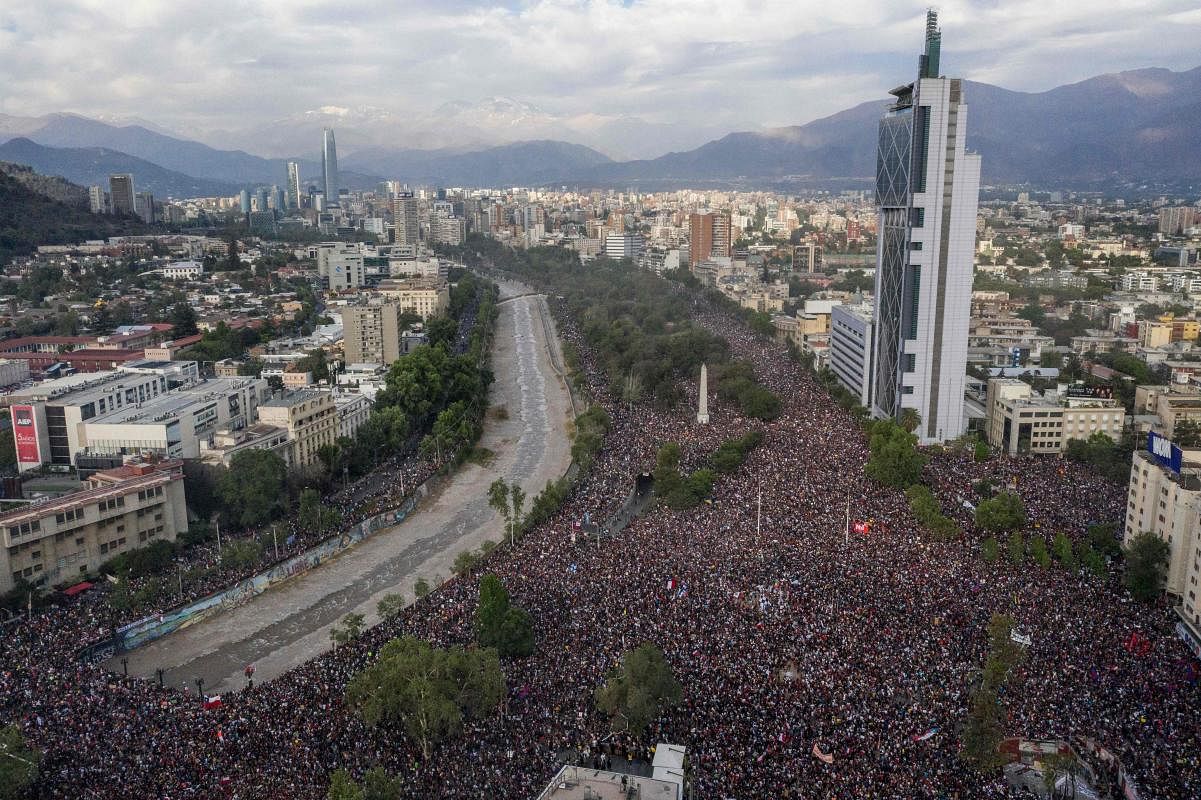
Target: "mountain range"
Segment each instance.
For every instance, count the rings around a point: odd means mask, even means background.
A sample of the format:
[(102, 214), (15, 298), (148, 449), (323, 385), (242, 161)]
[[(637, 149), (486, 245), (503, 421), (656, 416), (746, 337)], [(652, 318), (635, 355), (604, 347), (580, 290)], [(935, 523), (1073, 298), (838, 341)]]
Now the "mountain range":
[[(388, 114), (327, 108), (295, 124), (315, 151), (320, 126), (335, 121), (346, 188), (367, 188), (383, 177), (419, 184), (494, 186), (558, 184), (608, 186), (760, 185), (799, 180), (863, 183), (874, 175), (876, 127), (888, 101), (881, 98), (800, 126), (732, 133), (697, 147), (643, 160), (616, 161), (582, 141), (578, 131), (565, 124), (552, 139), (425, 148), (399, 127), (405, 146), (381, 146), (372, 126), (393, 124)], [(968, 105), (968, 147), (983, 155), (983, 179), (990, 183), (1032, 183), (1069, 188), (1100, 184), (1135, 185), (1145, 182), (1194, 183), (1201, 179), (1196, 131), (1201, 130), (1201, 67), (1183, 72), (1147, 69), (1105, 75), (1038, 93), (1017, 92), (982, 83), (965, 81), (964, 95)], [(222, 150), (138, 125), (114, 125), (69, 114), (40, 117), (0, 117), (0, 139), (19, 137), (0, 147), (0, 159), (19, 162), (82, 184), (103, 183), (110, 172), (134, 172), (136, 182), (161, 196), (232, 193), (239, 185), (284, 184), (285, 161), (236, 150)], [(484, 133), (480, 115), (516, 120), (514, 130), (540, 130), (549, 118), (515, 102), (496, 98), (489, 107), (448, 108), (443, 116), (459, 116), (465, 128)], [(319, 161), (299, 158), (303, 177), (312, 180), (320, 173)], [(347, 126), (361, 117), (369, 136)], [(282, 138), (271, 149), (285, 146)]]

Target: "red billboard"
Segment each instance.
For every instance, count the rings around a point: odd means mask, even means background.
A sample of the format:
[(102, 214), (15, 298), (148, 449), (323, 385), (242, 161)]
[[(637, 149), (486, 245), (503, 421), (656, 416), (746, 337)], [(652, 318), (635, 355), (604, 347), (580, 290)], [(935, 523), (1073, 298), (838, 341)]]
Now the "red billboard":
[(19, 464), (40, 464), (42, 460), (40, 453), (39, 441), (35, 411), (32, 405), (12, 405), (11, 410), (11, 417), (15, 439), (17, 460)]

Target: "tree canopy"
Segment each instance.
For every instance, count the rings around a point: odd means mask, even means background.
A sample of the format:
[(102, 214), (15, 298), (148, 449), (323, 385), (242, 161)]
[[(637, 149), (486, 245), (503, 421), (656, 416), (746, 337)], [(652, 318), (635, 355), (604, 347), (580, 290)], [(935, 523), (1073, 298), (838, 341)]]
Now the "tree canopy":
[(665, 710), (678, 704), (682, 696), (682, 690), (661, 650), (651, 643), (646, 643), (626, 653), (621, 666), (611, 671), (605, 684), (597, 689), (595, 698), (598, 709), (613, 718), (615, 728), (628, 730), (636, 735)]
[(991, 498), (980, 502), (975, 511), (975, 519), (977, 526), (986, 531), (994, 533), (999, 533), (1018, 530), (1026, 525), (1027, 518), (1023, 503), (1017, 495), (1009, 492), (1002, 492)]
[(483, 719), (496, 711), (507, 689), (495, 649), (436, 648), (410, 635), (384, 644), (377, 661), (360, 672), (347, 687), (347, 702), (369, 725), (400, 729), (419, 746), (427, 760), (437, 742), (460, 731), (464, 720)]
[(476, 635), (481, 647), (494, 647), (502, 658), (525, 657), (533, 653), (535, 644), (533, 626), (529, 614), (522, 609), (512, 605), (507, 589), (496, 575), (490, 574), (481, 579), (476, 620)]
[(917, 437), (892, 420), (878, 420), (870, 427), (869, 444), (871, 453), (865, 469), (867, 475), (882, 484), (904, 488), (919, 482), (927, 457), (916, 449)]
[(224, 505), (224, 511), (233, 523), (245, 528), (254, 527), (275, 518), (286, 498), (286, 464), (278, 454), (265, 450), (251, 449), (238, 452), (232, 457), (229, 468), (218, 480), (218, 493)]

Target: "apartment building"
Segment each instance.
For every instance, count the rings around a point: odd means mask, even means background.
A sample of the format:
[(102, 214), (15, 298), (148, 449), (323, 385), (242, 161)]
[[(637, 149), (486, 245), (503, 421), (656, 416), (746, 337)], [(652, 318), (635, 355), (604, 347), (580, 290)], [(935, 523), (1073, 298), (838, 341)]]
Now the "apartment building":
[(95, 473), (84, 490), (43, 503), (0, 514), (0, 532), (4, 544), (0, 557), (0, 592), (10, 591), (20, 581), (47, 586), (71, 583), (99, 570), (101, 564), (119, 554), (159, 540), (171, 541), (187, 529), (185, 494), (181, 462), (166, 462), (156, 465), (135, 465)]
[(986, 396), (986, 428), (989, 444), (1007, 453), (1061, 454), (1072, 439), (1086, 440), (1099, 431), (1116, 441), (1120, 439), (1125, 426), (1126, 417), (1124, 408), (1115, 400), (1083, 388), (1069, 388), (1065, 397), (1037, 395), (1029, 384), (1015, 378), (993, 378), (988, 381)]
[(285, 429), (288, 433), (289, 444), (286, 461), (291, 466), (301, 466), (315, 463), (318, 459), (317, 452), (321, 446), (335, 443), (338, 435), (337, 411), (331, 393), (315, 390), (299, 390), (287, 392), (262, 404), (259, 409), (260, 423)]
[(377, 298), (366, 305), (344, 307), (341, 311), (345, 360), (349, 364), (380, 364), (388, 367), (401, 356), (401, 339), (400, 318), (402, 313), (400, 301)]
[(1201, 451), (1183, 451), (1167, 439), (1153, 433), (1148, 436), (1146, 449), (1135, 452), (1131, 467), (1124, 533), (1125, 543), (1144, 532), (1154, 533), (1170, 546), (1165, 590), (1180, 601), (1175, 609), (1181, 621), (1176, 631), (1201, 658), (1201, 605), (1198, 601), (1201, 581)]
[(434, 316), (446, 313), (449, 307), (449, 286), (445, 281), (429, 279), (419, 279), (399, 280), (389, 279), (381, 281), (377, 289), (379, 294), (398, 302), (403, 312), (417, 314), (424, 320)]

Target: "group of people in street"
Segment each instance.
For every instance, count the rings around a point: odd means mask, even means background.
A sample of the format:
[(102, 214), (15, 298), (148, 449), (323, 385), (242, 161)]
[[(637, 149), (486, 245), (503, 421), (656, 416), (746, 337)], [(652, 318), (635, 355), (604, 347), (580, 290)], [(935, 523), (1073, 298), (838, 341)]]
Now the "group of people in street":
[[(1143, 798), (1201, 798), (1201, 693), (1196, 660), (1174, 633), (1170, 609), (1129, 600), (1115, 571), (1103, 578), (1075, 569), (983, 560), (978, 531), (964, 505), (984, 477), (1019, 494), (1030, 518), (1023, 535), (1084, 539), (1088, 525), (1121, 520), (1125, 490), (1065, 461), (995, 455), (984, 462), (951, 450), (931, 454), (923, 478), (960, 530), (949, 543), (924, 534), (903, 493), (866, 478), (867, 440), (859, 426), (786, 351), (719, 310), (702, 309), (697, 320), (753, 365), (758, 380), (782, 399), (782, 414), (772, 421), (748, 420), (709, 391), (709, 425), (697, 424), (694, 405), (664, 411), (616, 400), (577, 326), (560, 318), (559, 333), (574, 345), (588, 390), (610, 415), (611, 428), (591, 468), (554, 517), (353, 641), (267, 682), (227, 695), (219, 707), (205, 709), (196, 695), (119, 675), (75, 658), (81, 643), (105, 636), (112, 617), (103, 593), (50, 607), (9, 630), (0, 645), (0, 721), (14, 721), (44, 754), (37, 798), (322, 798), (332, 771), (343, 767), (358, 775), (377, 765), (402, 777), (404, 798), (533, 798), (567, 760), (645, 757), (658, 741), (687, 746), (693, 797), (717, 800), (772, 798), (1020, 798), (997, 774), (980, 775), (959, 759), (960, 735), (988, 645), (986, 627), (993, 614), (1009, 614), (1030, 640), (1002, 695), (1005, 735), (1035, 740), (1088, 738), (1118, 756)], [(503, 662), (508, 691), (501, 709), (439, 744), (429, 760), (396, 729), (367, 727), (344, 702), (345, 685), (394, 637), (413, 634), (439, 646), (472, 644), (479, 578), (494, 572), (533, 621), (538, 644), (532, 657)], [(721, 442), (760, 430), (764, 440), (735, 472), (719, 476), (709, 499), (683, 512), (655, 506), (620, 531), (594, 537), (573, 535), (585, 517), (602, 524), (624, 503), (665, 442), (680, 444), (684, 471), (701, 468)], [(641, 731), (626, 731), (595, 709), (594, 693), (627, 652), (648, 641), (660, 647), (683, 689), (683, 699)], [(1123, 645), (1134, 631), (1150, 643), (1134, 652)], [(848, 532), (848, 521), (871, 521), (866, 533)]]

